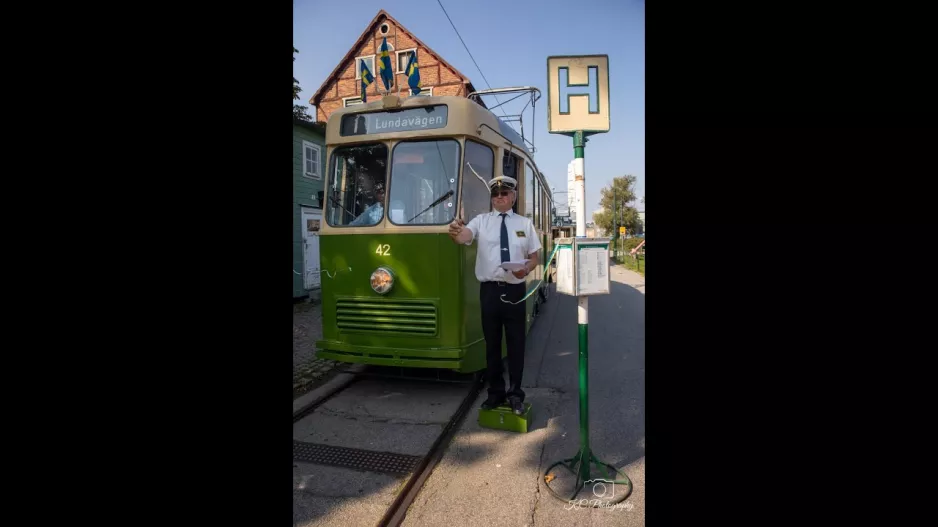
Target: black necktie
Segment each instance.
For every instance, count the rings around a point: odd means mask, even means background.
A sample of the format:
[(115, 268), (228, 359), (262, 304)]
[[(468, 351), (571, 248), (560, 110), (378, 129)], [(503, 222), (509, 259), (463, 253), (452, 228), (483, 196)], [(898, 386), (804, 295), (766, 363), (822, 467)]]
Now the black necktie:
[(501, 232), (501, 261), (505, 262), (509, 261), (510, 257), (508, 242), (508, 233), (506, 223), (506, 213), (501, 213), (500, 216), (502, 217)]

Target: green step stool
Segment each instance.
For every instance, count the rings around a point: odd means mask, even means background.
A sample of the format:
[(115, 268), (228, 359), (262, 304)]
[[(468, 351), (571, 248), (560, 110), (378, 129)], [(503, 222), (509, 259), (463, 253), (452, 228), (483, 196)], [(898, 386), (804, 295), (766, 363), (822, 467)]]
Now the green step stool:
[(478, 424), (483, 427), (492, 429), (503, 430), (512, 432), (527, 433), (533, 418), (532, 405), (528, 402), (523, 403), (524, 409), (523, 415), (515, 415), (507, 404), (488, 410), (479, 408)]

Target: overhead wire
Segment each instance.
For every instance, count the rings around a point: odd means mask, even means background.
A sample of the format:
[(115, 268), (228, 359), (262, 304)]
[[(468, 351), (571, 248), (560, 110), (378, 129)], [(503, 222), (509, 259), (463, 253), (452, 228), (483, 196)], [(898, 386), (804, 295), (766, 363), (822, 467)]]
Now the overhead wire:
[[(442, 3), (441, 0), (437, 0), (438, 3), (455, 32), (483, 79), (489, 89), (493, 89), (472, 54), (456, 27)], [(498, 99), (497, 95), (492, 94), (498, 104), (490, 110), (499, 108), (506, 119), (509, 118), (502, 105), (512, 101), (518, 97), (513, 98), (503, 103)], [(534, 147), (534, 136), (536, 132), (534, 120), (532, 122), (531, 146)], [(536, 119), (536, 111), (532, 110), (534, 119)], [(522, 114), (527, 107), (527, 103), (520, 113)], [(533, 93), (532, 98), (529, 102), (529, 105), (533, 100)], [(510, 126), (512, 123), (505, 123)]]
[[(489, 89), (492, 89), (491, 86), (485, 77), (484, 74), (472, 55), (468, 47), (462, 38), (455, 26), (453, 22), (446, 11), (440, 0), (437, 1), (454, 30), (458, 38), (459, 38), (474, 64), (475, 64), (479, 72)], [(503, 115), (507, 118), (507, 114), (505, 112), (503, 108), (502, 110)], [(501, 103), (496, 96), (493, 95), (497, 102)]]

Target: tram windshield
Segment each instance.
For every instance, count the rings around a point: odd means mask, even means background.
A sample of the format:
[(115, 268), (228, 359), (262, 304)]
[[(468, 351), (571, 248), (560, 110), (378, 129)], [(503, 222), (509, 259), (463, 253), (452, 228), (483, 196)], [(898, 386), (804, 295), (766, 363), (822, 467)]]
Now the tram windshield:
[(397, 225), (442, 225), (453, 221), (458, 188), (458, 169), (460, 162), (460, 146), (457, 141), (449, 139), (438, 140), (406, 141), (396, 144), (392, 153), (391, 181), (388, 209), (388, 217), (391, 223)]
[(329, 226), (370, 226), (378, 224), (384, 217), (385, 192), (387, 188), (387, 168), (388, 148), (384, 143), (337, 148), (333, 154), (325, 196), (327, 211), (326, 218)]

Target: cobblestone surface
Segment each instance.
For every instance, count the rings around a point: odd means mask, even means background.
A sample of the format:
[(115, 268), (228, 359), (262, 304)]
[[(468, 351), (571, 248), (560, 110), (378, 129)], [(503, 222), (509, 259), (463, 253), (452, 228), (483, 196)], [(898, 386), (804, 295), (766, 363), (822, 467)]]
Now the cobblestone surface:
[(321, 382), (325, 381), (338, 363), (330, 360), (317, 358), (315, 352), (315, 342), (322, 337), (322, 327), (321, 304), (303, 303), (294, 304), (293, 381), (294, 398), (301, 395)]

